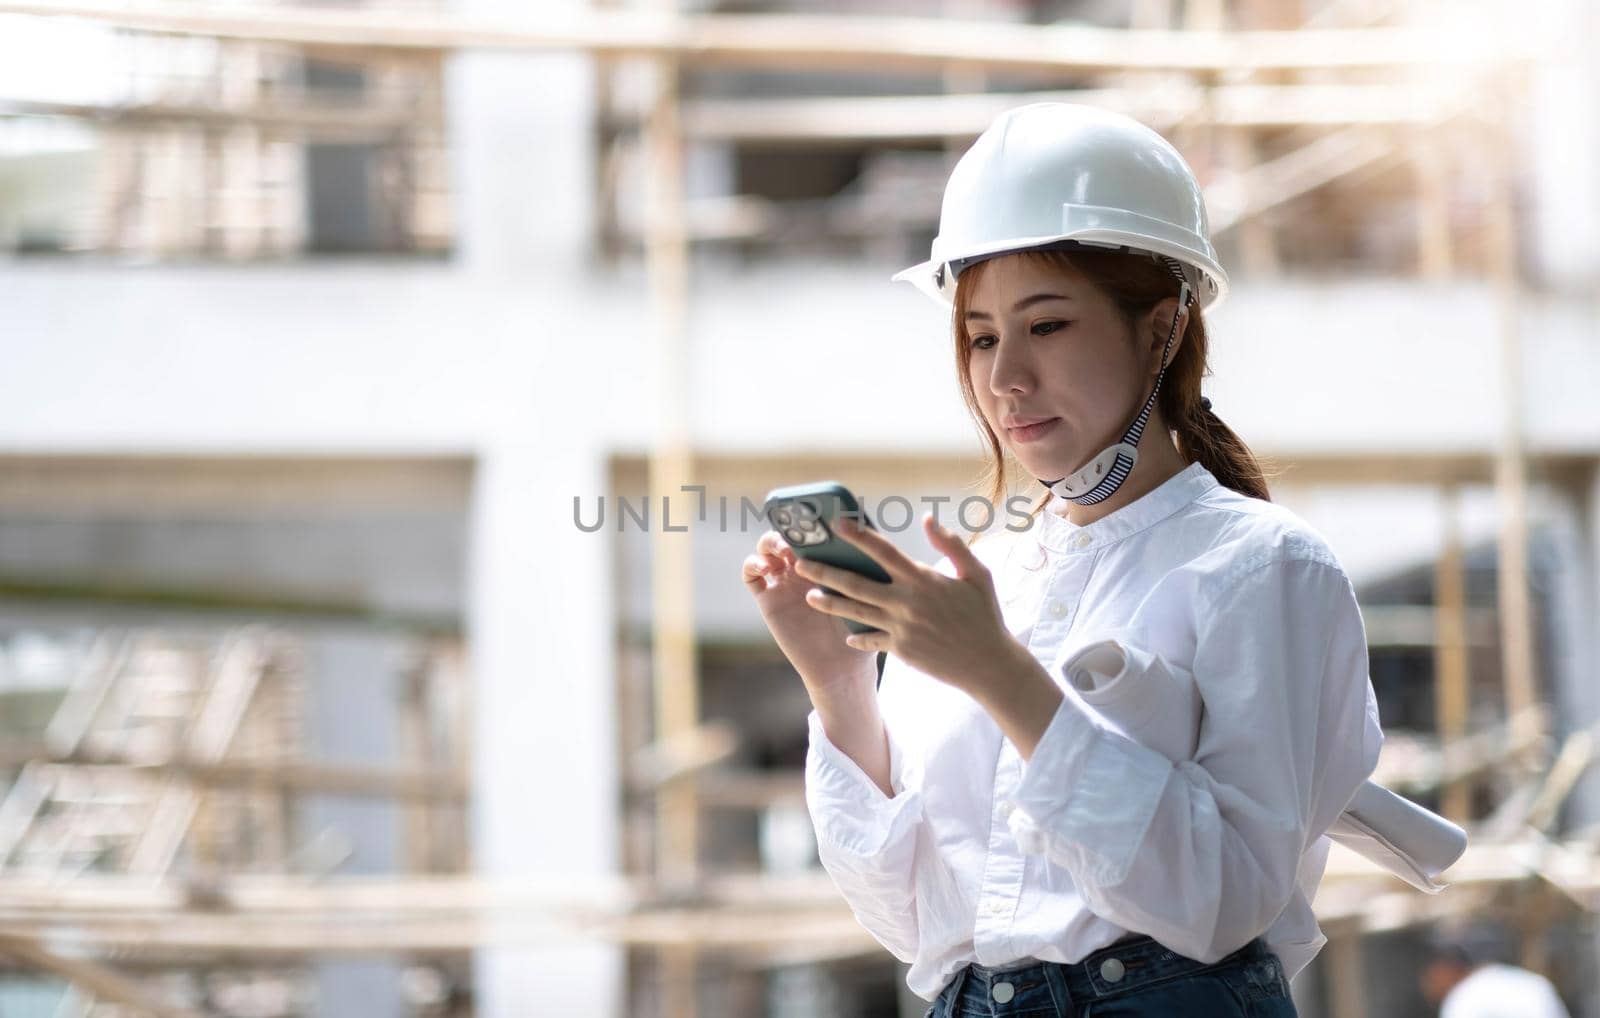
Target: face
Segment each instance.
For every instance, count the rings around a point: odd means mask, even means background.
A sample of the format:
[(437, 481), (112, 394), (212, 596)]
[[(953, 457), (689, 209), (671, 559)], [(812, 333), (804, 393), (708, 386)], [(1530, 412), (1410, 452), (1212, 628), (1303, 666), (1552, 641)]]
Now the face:
[[(973, 389), (986, 421), (1014, 457), (1036, 477), (1052, 479), (1072, 472), (1119, 439), (1149, 395), (1177, 299), (1162, 302), (1131, 329), (1110, 296), (1079, 273), (1040, 259), (1011, 255), (988, 260), (974, 283), (965, 322), (970, 348), (969, 372)], [(1158, 338), (1150, 335), (1157, 313), (1167, 314)], [(1160, 428), (1157, 411), (1146, 429)], [(1175, 356), (1180, 341), (1175, 336), (1168, 362)]]

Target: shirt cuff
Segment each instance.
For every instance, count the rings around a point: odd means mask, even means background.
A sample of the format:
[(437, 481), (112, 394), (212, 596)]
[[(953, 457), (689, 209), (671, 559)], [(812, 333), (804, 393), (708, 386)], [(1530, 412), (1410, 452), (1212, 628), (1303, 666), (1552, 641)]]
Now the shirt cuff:
[(891, 786), (897, 794), (891, 799), (851, 757), (829, 740), (816, 709), (808, 715), (809, 742), (806, 764), (805, 796), (818, 835), (839, 848), (864, 858), (878, 855), (921, 819), (921, 795), (917, 790), (907, 790), (902, 779), (903, 752), (891, 733), (886, 729), (889, 745)]
[(1023, 777), (1014, 792), (1007, 825), (1024, 853), (1046, 855), (1053, 842), (1059, 850), (1052, 857), (1077, 861), (1088, 870), (1082, 875), (1105, 887), (1121, 882), (1148, 828), (1173, 769), (1166, 757), (1100, 725), (1070, 693), (1061, 703), (1024, 767)]

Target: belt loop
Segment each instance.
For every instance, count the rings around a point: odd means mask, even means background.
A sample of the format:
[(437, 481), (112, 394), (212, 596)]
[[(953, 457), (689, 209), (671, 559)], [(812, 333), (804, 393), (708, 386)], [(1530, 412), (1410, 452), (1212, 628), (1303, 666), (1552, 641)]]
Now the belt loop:
[(965, 983), (971, 970), (970, 963), (958, 970), (949, 990), (948, 1008), (945, 1012), (946, 1017), (957, 1015)]
[(1046, 985), (1051, 997), (1054, 1010), (1067, 1018), (1075, 1018), (1078, 1012), (1070, 992), (1068, 973), (1071, 965), (1054, 962), (1045, 962), (1043, 966)]

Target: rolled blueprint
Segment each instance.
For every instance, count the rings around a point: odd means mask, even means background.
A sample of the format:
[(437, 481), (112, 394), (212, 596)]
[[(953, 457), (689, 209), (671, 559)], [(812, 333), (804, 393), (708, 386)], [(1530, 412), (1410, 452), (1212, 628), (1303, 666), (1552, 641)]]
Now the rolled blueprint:
[[(1103, 639), (1074, 653), (1060, 666), (1073, 691), (1110, 727), (1177, 762), (1192, 759), (1197, 749), (1203, 702), (1192, 673), (1142, 649)], [(1464, 829), (1370, 780), (1364, 783), (1325, 835), (1423, 891), (1436, 893), (1447, 885), (1437, 879), (1465, 850), (1467, 839)]]

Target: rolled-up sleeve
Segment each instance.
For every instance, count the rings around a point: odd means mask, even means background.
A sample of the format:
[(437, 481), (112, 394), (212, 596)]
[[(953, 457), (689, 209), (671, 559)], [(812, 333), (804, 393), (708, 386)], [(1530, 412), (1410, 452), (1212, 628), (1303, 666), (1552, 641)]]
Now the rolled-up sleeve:
[[(1302, 851), (1333, 822), (1374, 767), (1382, 738), (1373, 711), (1364, 628), (1352, 586), (1336, 563), (1320, 558), (1280, 558), (1252, 567), (1224, 583), (1215, 595), (1201, 603), (1193, 672), (1203, 703), (1194, 758), (1175, 761), (1104, 724), (1071, 697), (1066, 697), (1025, 766), (1008, 821), (1021, 849), (1067, 868), (1092, 911), (1128, 929), (1147, 934), (1188, 957), (1215, 962), (1266, 930), (1294, 894)], [(1131, 647), (1133, 661), (1148, 652)]]
[(817, 837), (820, 861), (861, 925), (898, 960), (913, 962), (918, 944), (914, 870), (918, 829), (924, 818), (921, 792), (903, 786), (904, 755), (891, 729), (885, 728), (889, 743), (892, 798), (886, 795), (856, 762), (829, 740), (816, 710), (808, 715), (809, 741), (805, 771), (806, 801)]

